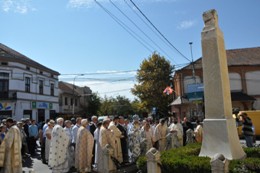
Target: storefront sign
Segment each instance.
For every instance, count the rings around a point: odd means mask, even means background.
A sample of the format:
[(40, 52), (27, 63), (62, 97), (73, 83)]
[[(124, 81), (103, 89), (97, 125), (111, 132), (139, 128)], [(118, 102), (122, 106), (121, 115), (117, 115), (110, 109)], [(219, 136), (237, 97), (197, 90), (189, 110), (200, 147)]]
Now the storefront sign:
[(12, 110), (12, 103), (4, 102), (0, 102), (0, 109), (1, 111), (8, 110)]
[(52, 109), (53, 107), (52, 103), (42, 102), (32, 102), (32, 109)]
[(204, 88), (203, 83), (199, 83), (197, 84), (191, 84), (186, 87), (188, 87), (187, 90), (188, 88), (187, 96), (190, 102), (191, 101), (203, 100), (204, 94)]

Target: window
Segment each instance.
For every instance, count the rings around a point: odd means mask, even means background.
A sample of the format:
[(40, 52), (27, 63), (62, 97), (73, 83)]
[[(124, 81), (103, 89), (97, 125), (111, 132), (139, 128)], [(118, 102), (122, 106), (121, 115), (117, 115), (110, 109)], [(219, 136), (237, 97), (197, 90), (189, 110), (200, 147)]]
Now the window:
[(9, 86), (9, 73), (0, 72), (0, 98), (8, 98)]
[(8, 62), (1, 62), (1, 65), (3, 65), (7, 66), (8, 64)]
[(50, 92), (51, 96), (54, 96), (54, 85), (55, 84), (51, 83)]
[(43, 80), (39, 80), (39, 94), (43, 94)]
[(30, 78), (29, 77), (25, 77), (25, 92), (30, 92)]
[(27, 68), (25, 69), (30, 70), (30, 67), (28, 66), (25, 67)]
[(40, 74), (43, 74), (42, 70), (41, 72), (40, 70)]
[(65, 97), (65, 105), (68, 105), (68, 99), (69, 98)]
[(73, 98), (71, 98), (71, 105), (73, 105)]
[(75, 99), (75, 106), (79, 105), (78, 104), (78, 99)]

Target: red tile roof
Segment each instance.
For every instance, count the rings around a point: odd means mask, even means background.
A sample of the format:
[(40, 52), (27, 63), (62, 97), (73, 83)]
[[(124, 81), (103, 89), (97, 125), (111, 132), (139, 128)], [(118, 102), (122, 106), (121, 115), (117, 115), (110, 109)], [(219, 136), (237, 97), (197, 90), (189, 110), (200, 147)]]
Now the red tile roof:
[(41, 69), (41, 70), (49, 72), (55, 75), (61, 75), (58, 72), (51, 69), (47, 67), (46, 67), (39, 63), (18, 52), (5, 45), (0, 43), (0, 61), (2, 60), (6, 61), (10, 61), (19, 62), (23, 64), (24, 64), (37, 68)]
[[(260, 47), (252, 47), (254, 48), (250, 48), (234, 49), (226, 50), (227, 56), (227, 60), (228, 66), (239, 66), (243, 65), (244, 66), (251, 66), (260, 65)], [(194, 63), (195, 64), (195, 68), (198, 69), (202, 67), (202, 58), (198, 58)], [(191, 69), (191, 64), (188, 65), (178, 70), (179, 71), (183, 69)]]

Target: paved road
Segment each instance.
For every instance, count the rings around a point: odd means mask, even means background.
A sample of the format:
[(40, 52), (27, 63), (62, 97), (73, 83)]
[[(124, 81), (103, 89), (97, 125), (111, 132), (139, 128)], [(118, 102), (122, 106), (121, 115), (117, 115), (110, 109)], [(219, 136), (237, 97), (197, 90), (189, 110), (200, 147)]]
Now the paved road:
[[(23, 169), (24, 173), (51, 173), (51, 169), (48, 166), (48, 165), (42, 163), (40, 155), (40, 148), (38, 148), (37, 153), (35, 156), (26, 158), (23, 159)], [(240, 140), (241, 145), (245, 145), (245, 140)], [(260, 141), (258, 140), (257, 139), (256, 143), (259, 147), (260, 145)], [(76, 171), (71, 171), (68, 173), (76, 173)]]
[[(41, 160), (40, 152), (40, 148), (38, 148), (35, 156), (23, 158), (23, 172), (26, 173), (50, 173), (52, 172), (48, 165), (47, 164), (43, 164)], [(68, 173), (76, 173), (76, 171), (71, 171)]]

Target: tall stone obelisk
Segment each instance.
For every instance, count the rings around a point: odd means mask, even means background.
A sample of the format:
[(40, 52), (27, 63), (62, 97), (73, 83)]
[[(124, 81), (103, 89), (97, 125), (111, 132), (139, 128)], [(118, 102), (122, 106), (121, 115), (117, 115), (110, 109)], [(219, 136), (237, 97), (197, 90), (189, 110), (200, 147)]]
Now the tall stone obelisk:
[(216, 10), (210, 10), (203, 13), (203, 18), (205, 25), (202, 32), (202, 50), (203, 56), (202, 60), (203, 64), (204, 91), (205, 109), (205, 118), (203, 126), (203, 140), (201, 150), (199, 156), (207, 156), (212, 158), (216, 153), (224, 154), (225, 158), (230, 160), (235, 159), (240, 159), (245, 157), (246, 155), (241, 146), (238, 136), (235, 121), (232, 116), (232, 109), (229, 78), (227, 62), (226, 53), (224, 42), (223, 34), (218, 25), (218, 16)]

